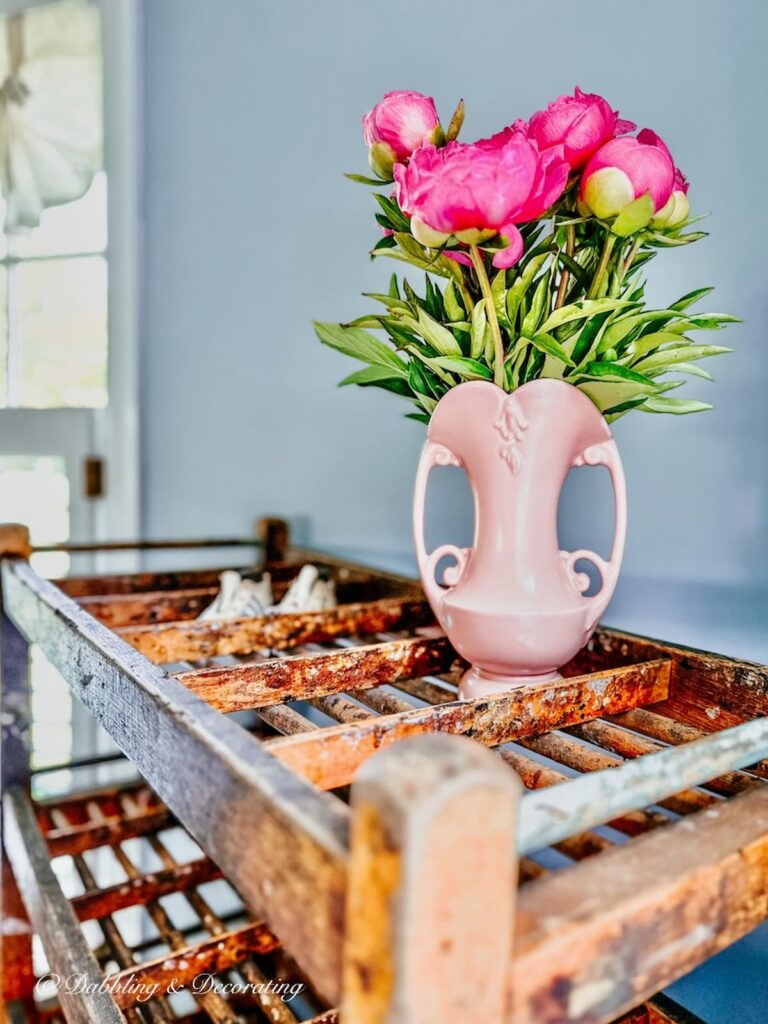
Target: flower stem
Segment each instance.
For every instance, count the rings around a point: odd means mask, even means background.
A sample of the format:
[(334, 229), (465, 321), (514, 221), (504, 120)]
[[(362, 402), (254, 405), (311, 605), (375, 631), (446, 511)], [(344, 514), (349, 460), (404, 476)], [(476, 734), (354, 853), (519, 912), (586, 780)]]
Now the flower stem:
[(503, 388), (505, 383), (504, 360), (504, 348), (490, 284), (482, 256), (475, 244), (469, 246), (472, 261), (485, 302), (486, 316), (494, 346), (494, 383)]
[(642, 236), (638, 235), (635, 239), (623, 264), (622, 275), (622, 279), (630, 269), (640, 247), (642, 240)]
[[(569, 279), (570, 275), (568, 269), (564, 267), (561, 274), (557, 296), (554, 309), (558, 309), (562, 307), (565, 301)], [(575, 246), (575, 229), (574, 225), (570, 224), (566, 228), (566, 254), (572, 258)]]
[(464, 278), (463, 270), (459, 266), (459, 274), (456, 279), (456, 283), (458, 287), (464, 303), (468, 318), (471, 314), (474, 304), (474, 303)]
[(597, 268), (588, 292), (587, 298), (592, 299), (598, 297), (616, 240), (616, 236), (609, 232), (605, 241)]

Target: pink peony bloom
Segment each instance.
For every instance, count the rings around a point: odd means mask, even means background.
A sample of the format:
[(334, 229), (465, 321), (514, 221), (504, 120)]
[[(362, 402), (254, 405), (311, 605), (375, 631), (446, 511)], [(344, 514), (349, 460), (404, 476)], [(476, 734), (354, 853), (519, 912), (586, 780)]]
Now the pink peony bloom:
[(401, 90), (386, 93), (382, 100), (363, 118), (364, 138), (369, 147), (382, 143), (391, 149), (396, 161), (406, 160), (416, 148), (428, 141), (436, 142), (436, 133), (439, 129), (439, 121), (434, 100), (414, 91)]
[(454, 234), (462, 243), (478, 243), (499, 234), (506, 242), (505, 248), (495, 253), (493, 262), (496, 267), (511, 266), (522, 255), (523, 241), (516, 225), (542, 216), (561, 195), (567, 182), (569, 168), (555, 149), (541, 154), (536, 144), (519, 131), (509, 130), (491, 139), (472, 144), (453, 142), (440, 150), (428, 144), (415, 151), (408, 165), (398, 164), (394, 169), (398, 202), (402, 210), (411, 217), (413, 235), (425, 245), (439, 246)]
[(563, 145), (565, 159), (573, 169), (580, 169), (601, 146), (615, 137), (634, 130), (636, 126), (632, 122), (621, 119), (604, 98), (596, 94), (583, 93), (577, 86), (573, 96), (561, 96), (542, 111), (537, 112), (531, 117), (527, 127), (530, 137), (534, 139), (542, 150), (558, 145)]
[(689, 187), (689, 182), (683, 173), (675, 164), (671, 153), (661, 137), (651, 129), (645, 128), (638, 133), (637, 138), (641, 143), (648, 145), (653, 145), (661, 149), (669, 158), (675, 167), (673, 191), (680, 191), (687, 195)]
[(672, 155), (664, 142), (653, 130), (647, 128), (639, 132), (637, 138), (642, 143), (655, 146), (665, 153), (674, 166), (674, 175), (672, 193), (664, 206), (658, 210), (652, 222), (655, 227), (676, 227), (683, 223), (687, 220), (690, 210), (690, 206), (687, 196), (689, 184), (684, 174), (675, 164)]
[(580, 199), (597, 216), (603, 218), (613, 217), (637, 198), (648, 193), (653, 203), (654, 212), (658, 214), (668, 201), (672, 193), (675, 175), (674, 163), (666, 148), (634, 138), (617, 138), (607, 143), (591, 157), (582, 175), (580, 189)]

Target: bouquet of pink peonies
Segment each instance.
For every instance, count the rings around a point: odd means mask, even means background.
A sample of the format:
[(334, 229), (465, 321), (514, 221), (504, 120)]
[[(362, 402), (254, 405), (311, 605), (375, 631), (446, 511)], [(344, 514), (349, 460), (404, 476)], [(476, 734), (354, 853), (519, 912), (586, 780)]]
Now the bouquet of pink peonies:
[(347, 324), (314, 324), (320, 341), (366, 364), (341, 383), (381, 387), (411, 399), (419, 409), (411, 417), (425, 422), (446, 390), (468, 380), (491, 380), (507, 392), (540, 377), (563, 379), (585, 392), (610, 422), (634, 407), (649, 412), (688, 413), (710, 408), (706, 403), (667, 396), (690, 375), (711, 379), (698, 361), (731, 349), (698, 343), (690, 336), (694, 331), (719, 329), (736, 317), (689, 311), (711, 288), (697, 289), (661, 310), (645, 307), (642, 270), (658, 249), (689, 244), (705, 235), (689, 229), (688, 183), (662, 139), (648, 128), (632, 136), (636, 126), (620, 117), (602, 97), (576, 89), (573, 96), (563, 96), (526, 121), (519, 120), (490, 138), (471, 143), (457, 142), (464, 115), (462, 102), (444, 131), (432, 99), (409, 91), (388, 93), (363, 120), (373, 178), (350, 173), (352, 179), (390, 192), (373, 194), (378, 206), (376, 218), (384, 234), (372, 249), (372, 257), (391, 257), (425, 272), (423, 294), (393, 273), (387, 293), (368, 296), (385, 308)]

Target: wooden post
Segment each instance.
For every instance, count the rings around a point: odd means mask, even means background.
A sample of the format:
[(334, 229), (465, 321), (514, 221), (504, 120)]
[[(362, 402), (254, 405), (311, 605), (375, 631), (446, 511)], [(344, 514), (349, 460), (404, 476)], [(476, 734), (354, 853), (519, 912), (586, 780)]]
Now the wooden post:
[(256, 524), (256, 531), (262, 545), (263, 559), (264, 563), (272, 563), (284, 561), (289, 543), (289, 525), (284, 519), (265, 517), (258, 520)]
[(516, 775), (494, 754), (470, 740), (454, 736), (436, 735), (404, 740), (370, 759), (359, 770), (352, 791), (353, 816), (345, 940), (341, 1021), (345, 1024), (465, 1024), (469, 1021), (503, 1024), (510, 1012), (508, 982), (511, 958), (517, 877), (515, 829), (521, 785)]
[[(0, 790), (3, 794), (12, 786), (29, 787), (29, 744), (30, 712), (28, 646), (26, 641), (4, 613), (2, 594), (0, 589)], [(0, 975), (2, 979), (2, 999), (30, 999), (35, 980), (32, 971), (31, 929), (3, 845), (0, 898), (3, 926), (0, 944)], [(19, 524), (0, 525), (0, 557), (29, 558), (30, 550), (28, 530)], [(0, 821), (0, 841), (2, 841), (2, 825)]]

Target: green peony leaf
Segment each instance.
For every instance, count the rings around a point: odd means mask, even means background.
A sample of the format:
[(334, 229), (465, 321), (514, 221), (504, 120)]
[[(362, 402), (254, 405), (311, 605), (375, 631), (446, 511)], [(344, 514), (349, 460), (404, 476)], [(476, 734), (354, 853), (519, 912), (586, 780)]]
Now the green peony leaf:
[(578, 388), (590, 398), (600, 411), (605, 411), (642, 397), (657, 394), (657, 389), (652, 381), (644, 386), (634, 382), (583, 381), (577, 384)]
[(450, 330), (432, 318), (427, 312), (420, 308), (418, 312), (418, 321), (416, 326), (428, 343), (441, 355), (452, 355), (461, 356), (461, 347)]
[(679, 311), (670, 309), (662, 310), (647, 310), (620, 317), (608, 326), (600, 342), (598, 351), (604, 351), (609, 348), (614, 348), (633, 330), (637, 327), (649, 326), (655, 320), (662, 320), (666, 321), (680, 315)]
[(670, 398), (663, 396), (650, 397), (638, 408), (642, 411), (652, 413), (669, 413), (680, 415), (709, 410), (714, 407), (710, 404), (695, 400), (676, 398)]
[(731, 352), (734, 350), (723, 346), (707, 345), (698, 345), (692, 344), (663, 349), (652, 354), (633, 364), (634, 369), (640, 372), (652, 370), (656, 371), (674, 366), (677, 363), (682, 363)]
[(387, 344), (364, 330), (356, 327), (344, 327), (339, 324), (314, 322), (313, 326), (320, 341), (324, 344), (358, 360), (376, 365), (386, 366), (397, 371), (398, 375), (407, 376), (406, 366), (398, 356), (389, 348)]
[(599, 342), (600, 332), (610, 316), (599, 314), (588, 319), (580, 331), (571, 347), (571, 356), (576, 366), (580, 366), (592, 356)]
[(698, 329), (713, 330), (720, 329), (727, 324), (732, 323), (741, 323), (740, 318), (728, 314), (711, 313), (695, 315), (686, 319), (692, 329)]
[(391, 370), (386, 367), (372, 365), (356, 371), (349, 375), (339, 382), (339, 387), (353, 384), (358, 385), (363, 385), (377, 383), (386, 380), (402, 380), (403, 378), (401, 374), (394, 375)]
[(649, 232), (644, 238), (651, 244), (657, 248), (675, 247), (690, 244), (708, 236), (708, 232), (702, 232), (698, 231), (677, 236), (670, 234), (663, 234), (659, 232)]
[(544, 311), (549, 298), (549, 278), (547, 274), (541, 275), (541, 277), (534, 293), (530, 308), (528, 312), (523, 319), (521, 327), (521, 334), (527, 337), (531, 337), (536, 332), (543, 317)]
[(381, 179), (368, 177), (357, 173), (348, 172), (344, 174), (346, 178), (355, 182), (377, 187), (391, 187), (391, 182)]
[(474, 380), (478, 379), (491, 380), (493, 376), (489, 368), (474, 358), (447, 356), (442, 356), (427, 360), (428, 365), (435, 365), (445, 370), (458, 374), (466, 380)]
[(479, 358), (482, 354), (485, 348), (486, 341), (487, 319), (485, 307), (485, 299), (481, 299), (475, 306), (471, 315), (470, 350), (470, 354), (473, 359)]
[(403, 214), (395, 200), (378, 193), (374, 193), (374, 198), (381, 208), (391, 227), (397, 231), (410, 232), (410, 224), (408, 218)]
[(449, 320), (453, 322), (464, 320), (465, 314), (463, 307), (460, 303), (457, 295), (455, 283), (452, 280), (448, 282), (443, 295), (443, 300), (446, 313)]
[(374, 293), (363, 293), (364, 297), (372, 299), (383, 304), (393, 310), (402, 310), (410, 312), (411, 308), (410, 303), (404, 300), (388, 294)]
[[(695, 363), (680, 363), (675, 365), (672, 372), (685, 374), (698, 377), (710, 381), (714, 380), (713, 376), (707, 371)], [(663, 369), (649, 374), (654, 377), (659, 373), (667, 372)]]
[(548, 251), (530, 259), (521, 273), (507, 292), (506, 305), (507, 317), (513, 331), (519, 307), (526, 292), (539, 271), (551, 254)]
[(710, 286), (697, 289), (687, 293), (674, 303), (669, 308), (677, 310), (684, 310), (712, 292), (714, 288)]
[(642, 336), (633, 340), (625, 350), (623, 359), (637, 360), (666, 344), (672, 343), (676, 346), (680, 346), (682, 342), (687, 340), (680, 334), (670, 330), (666, 331), (660, 331)]
[(570, 367), (574, 367), (575, 364), (563, 347), (555, 338), (548, 334), (541, 332), (537, 332), (534, 336), (528, 339), (533, 346), (541, 352), (561, 362)]
[(603, 379), (632, 382), (643, 385), (647, 384), (653, 386), (653, 381), (641, 373), (628, 368), (617, 362), (603, 361), (593, 361), (588, 363), (584, 369), (579, 373), (594, 379)]
[(371, 259), (378, 255), (382, 255), (384, 250), (390, 250), (396, 247), (396, 242), (393, 236), (384, 236), (378, 240), (372, 248), (370, 252)]
[(491, 284), (491, 292), (498, 321), (504, 327), (511, 331), (512, 327), (507, 316), (506, 301), (507, 290), (506, 287), (506, 270), (501, 269), (495, 276)]
[(594, 316), (600, 313), (630, 306), (629, 300), (619, 299), (600, 299), (598, 300), (583, 300), (564, 306), (552, 312), (541, 326), (540, 331), (548, 333), (569, 322)]

